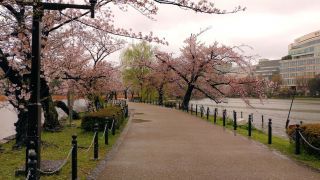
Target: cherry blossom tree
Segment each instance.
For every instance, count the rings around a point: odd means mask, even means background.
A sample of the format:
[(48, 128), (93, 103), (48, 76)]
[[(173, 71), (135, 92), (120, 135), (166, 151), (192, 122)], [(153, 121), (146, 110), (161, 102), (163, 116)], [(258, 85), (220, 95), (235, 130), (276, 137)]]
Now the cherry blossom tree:
[[(0, 0), (0, 67), (9, 83), (6, 87), (5, 94), (9, 102), (16, 110), (18, 114), (18, 120), (16, 124), (16, 140), (17, 144), (23, 144), (25, 138), (28, 100), (30, 95), (29, 80), (31, 65), (31, 32), (32, 8), (16, 3), (22, 1), (10, 0)], [(63, 37), (71, 35), (72, 23), (76, 23), (118, 36), (134, 38), (166, 44), (166, 40), (156, 37), (151, 33), (146, 35), (121, 28), (114, 27), (113, 13), (108, 5), (114, 4), (124, 10), (130, 7), (132, 7), (148, 18), (153, 18), (156, 14), (158, 10), (158, 4), (168, 4), (197, 12), (212, 14), (219, 14), (234, 13), (245, 9), (241, 7), (237, 7), (230, 11), (221, 10), (215, 7), (214, 4), (206, 0), (201, 0), (197, 3), (187, 0), (182, 1), (178, 0), (148, 0), (142, 1), (138, 0), (128, 1), (99, 0), (96, 7), (96, 19), (91, 19), (87, 16), (91, 11), (75, 10), (68, 9), (60, 11), (44, 11), (42, 21), (42, 59), (51, 59), (52, 54), (47, 52), (55, 48), (50, 43), (57, 37)], [(43, 68), (41, 72), (41, 103), (44, 111), (45, 119), (44, 129), (54, 129), (59, 126), (56, 110), (54, 108), (50, 92), (48, 73), (46, 67), (50, 67), (43, 64)], [(48, 0), (47, 2), (73, 3), (72, 1), (56, 0)], [(59, 41), (59, 39), (54, 40)]]
[(246, 89), (248, 85), (254, 87), (256, 94), (260, 97), (264, 95), (263, 89), (265, 82), (252, 76), (249, 76), (250, 72), (248, 72), (248, 76), (244, 77), (238, 77), (232, 71), (231, 65), (236, 65), (244, 69), (250, 65), (249, 61), (250, 57), (242, 54), (238, 47), (229, 47), (224, 45), (220, 45), (217, 41), (210, 45), (206, 45), (198, 40), (199, 35), (203, 33), (203, 31), (198, 34), (193, 34), (184, 41), (185, 45), (181, 49), (181, 56), (174, 58), (171, 54), (163, 52), (157, 52), (156, 56), (159, 61), (165, 64), (171, 69), (172, 69), (179, 78), (179, 80), (174, 82), (184, 90), (184, 95), (182, 105), (184, 109), (188, 108), (189, 102), (192, 96), (195, 92), (199, 92), (205, 96), (219, 103), (225, 97), (232, 94), (236, 94), (244, 98), (249, 95)]
[(165, 92), (167, 92), (167, 88), (170, 83), (174, 83), (177, 81), (177, 77), (171, 69), (167, 64), (161, 61), (155, 61), (148, 65), (147, 66), (151, 69), (151, 73), (147, 76), (148, 81), (148, 85), (152, 87), (157, 91), (158, 97), (158, 104), (161, 105), (162, 105), (164, 100)]

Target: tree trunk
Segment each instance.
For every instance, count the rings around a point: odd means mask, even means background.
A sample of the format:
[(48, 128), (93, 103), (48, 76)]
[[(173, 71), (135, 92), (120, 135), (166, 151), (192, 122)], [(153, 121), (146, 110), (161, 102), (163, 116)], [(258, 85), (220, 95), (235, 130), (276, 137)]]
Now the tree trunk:
[(117, 92), (115, 90), (114, 95), (115, 100), (117, 100)]
[(159, 105), (163, 105), (163, 100), (164, 96), (163, 87), (160, 87), (158, 90), (158, 95), (159, 95), (158, 99), (158, 103)]
[[(62, 101), (55, 101), (54, 104), (57, 108), (58, 107), (63, 110), (66, 114), (69, 114), (69, 109), (67, 105)], [(73, 110), (72, 111), (72, 119), (80, 119), (80, 117), (78, 113), (79, 112), (77, 112)]]
[(25, 145), (26, 141), (27, 123), (28, 112), (24, 110), (20, 109), (19, 111), (18, 109), (18, 119), (16, 123), (14, 124), (16, 128), (16, 144), (13, 146), (17, 147), (20, 147), (24, 145)]
[(127, 99), (128, 97), (127, 90), (124, 90), (124, 98)]
[(191, 98), (192, 92), (194, 88), (194, 86), (192, 85), (188, 85), (188, 87), (183, 99), (182, 106), (183, 110), (187, 110), (189, 105), (189, 102)]
[(53, 131), (55, 131), (61, 128), (61, 125), (58, 119), (58, 114), (55, 108), (54, 103), (52, 99), (52, 97), (49, 91), (49, 87), (47, 84), (45, 79), (43, 78), (40, 79), (41, 85), (41, 103), (44, 115), (44, 122), (43, 126), (44, 130)]

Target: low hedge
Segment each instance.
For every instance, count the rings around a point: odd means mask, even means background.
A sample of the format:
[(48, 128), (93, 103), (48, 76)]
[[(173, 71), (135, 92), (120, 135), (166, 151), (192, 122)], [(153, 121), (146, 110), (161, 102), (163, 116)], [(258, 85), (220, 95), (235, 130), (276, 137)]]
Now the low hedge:
[[(305, 124), (301, 125), (301, 133), (310, 144), (318, 148), (320, 148), (320, 124), (318, 123), (316, 124)], [(302, 146), (306, 152), (320, 156), (320, 152), (315, 150), (308, 145), (301, 139), (302, 145)], [(291, 125), (287, 130), (287, 133), (291, 142), (294, 142), (295, 140), (295, 133), (296, 127), (295, 125)]]
[(108, 128), (111, 128), (111, 126), (113, 119), (113, 117), (114, 115), (116, 128), (119, 128), (125, 118), (123, 112), (119, 106), (110, 106), (95, 112), (91, 112), (84, 115), (81, 122), (81, 128), (87, 131), (93, 131), (95, 122), (96, 123), (98, 123), (100, 132), (101, 131), (104, 130), (105, 124), (108, 123)]

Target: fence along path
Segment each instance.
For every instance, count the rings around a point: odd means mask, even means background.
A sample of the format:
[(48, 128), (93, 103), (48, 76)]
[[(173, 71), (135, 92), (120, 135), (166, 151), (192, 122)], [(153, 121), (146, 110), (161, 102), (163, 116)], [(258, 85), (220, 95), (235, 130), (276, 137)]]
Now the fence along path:
[(320, 179), (320, 173), (316, 172), (298, 164), (287, 158), (274, 152), (265, 146), (255, 142), (243, 136), (234, 136), (233, 132), (226, 130), (219, 126), (216, 126), (184, 112), (148, 104), (130, 103), (130, 108), (135, 109), (135, 114), (133, 118), (127, 134), (119, 147), (117, 152), (107, 161), (105, 166), (97, 179), (187, 179), (283, 179), (306, 179), (310, 180), (315, 179)]

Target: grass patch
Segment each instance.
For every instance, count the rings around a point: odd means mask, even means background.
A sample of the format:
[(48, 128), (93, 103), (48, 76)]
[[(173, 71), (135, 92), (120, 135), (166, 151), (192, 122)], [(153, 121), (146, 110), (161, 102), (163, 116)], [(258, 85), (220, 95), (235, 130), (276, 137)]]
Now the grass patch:
[[(320, 157), (313, 155), (308, 154), (304, 149), (301, 149), (301, 154), (297, 155), (294, 153), (295, 149), (294, 143), (292, 143), (287, 139), (275, 136), (272, 137), (272, 145), (268, 144), (268, 134), (264, 132), (261, 130), (254, 128), (252, 128), (252, 130), (251, 139), (259, 142), (267, 146), (272, 149), (274, 149), (291, 158), (301, 163), (306, 165), (317, 169), (320, 170)], [(236, 132), (241, 135), (245, 136), (249, 136), (248, 135), (247, 125), (238, 125)], [(227, 119), (225, 128), (234, 131), (233, 128), (233, 120), (229, 119)], [(210, 115), (208, 121), (205, 114), (202, 118), (200, 117), (199, 111), (197, 116), (201, 119), (205, 120), (213, 124), (214, 122), (214, 117)], [(223, 124), (222, 117), (217, 117), (217, 120), (216, 125), (223, 126)], [(194, 117), (195, 116), (195, 112), (193, 112)]]
[[(93, 161), (93, 146), (88, 153), (84, 151), (89, 147), (93, 137), (94, 132), (87, 132), (83, 131), (80, 127), (80, 120), (75, 121), (75, 127), (66, 126), (61, 132), (50, 133), (52, 132), (44, 132), (41, 134), (43, 143), (41, 151), (41, 158), (44, 160), (58, 160), (64, 159), (67, 155), (71, 147), (72, 134), (77, 134), (78, 146), (78, 179), (86, 179), (86, 176), (95, 168), (99, 161)], [(24, 165), (25, 159), (25, 148), (18, 150), (11, 150), (14, 143), (13, 141), (7, 143), (2, 145), (2, 148), (5, 150), (1, 153), (0, 151), (0, 161), (2, 164), (0, 167), (0, 179), (19, 179), (23, 180), (26, 178), (23, 176), (15, 177), (15, 170)], [(102, 132), (99, 132), (99, 158), (103, 159), (109, 151), (118, 138), (121, 131), (124, 127), (127, 121), (126, 119), (120, 128), (121, 129), (116, 131), (116, 135), (112, 136), (109, 130), (109, 145), (104, 145), (104, 138), (102, 138)], [(62, 169), (59, 174), (47, 176), (41, 176), (41, 179), (53, 180), (60, 179), (71, 179), (71, 156), (66, 165)]]

